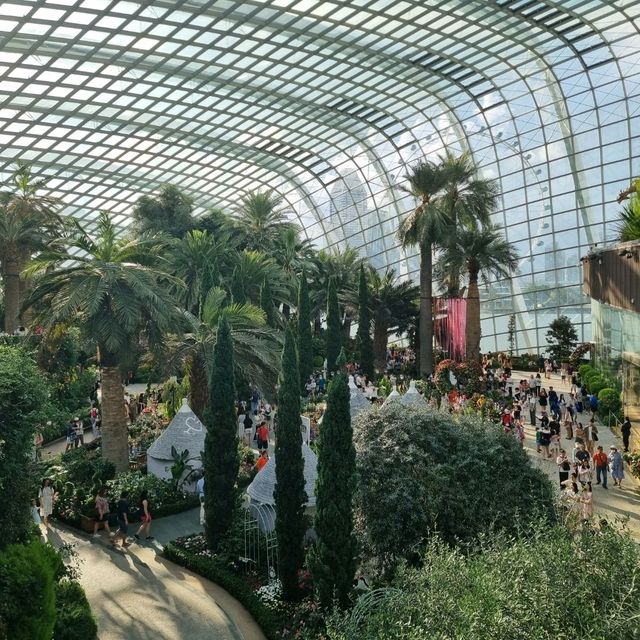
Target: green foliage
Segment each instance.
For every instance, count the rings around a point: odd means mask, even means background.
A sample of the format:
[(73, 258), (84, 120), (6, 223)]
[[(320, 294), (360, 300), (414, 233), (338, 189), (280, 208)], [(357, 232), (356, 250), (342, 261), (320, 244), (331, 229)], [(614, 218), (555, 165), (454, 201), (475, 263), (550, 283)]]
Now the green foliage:
[(183, 398), (188, 397), (188, 378), (185, 376), (180, 384), (175, 380), (171, 379), (166, 381), (163, 386), (161, 398), (164, 405), (165, 414), (168, 420), (172, 420), (180, 408), (181, 407)]
[(132, 235), (136, 236), (145, 233), (161, 233), (180, 238), (193, 228), (194, 222), (192, 215), (193, 207), (193, 201), (175, 185), (165, 184), (153, 195), (144, 195), (137, 200), (133, 210), (133, 218)]
[(610, 413), (619, 414), (622, 408), (620, 397), (620, 393), (618, 390), (611, 388), (602, 388), (598, 394), (598, 411), (603, 418), (607, 418)]
[(56, 619), (55, 586), (57, 563), (54, 550), (38, 540), (34, 540), (25, 545), (17, 544), (7, 546), (0, 554), (0, 637), (12, 640), (50, 640)]
[(233, 272), (230, 288), (230, 291), (232, 299), (235, 304), (242, 305), (247, 302), (247, 297), (245, 289), (244, 282), (240, 269), (236, 268)]
[(297, 324), (298, 356), (298, 370), (301, 390), (302, 392), (313, 370), (313, 348), (311, 328), (310, 306), (308, 286), (306, 272), (303, 271), (300, 280), (298, 295)]
[(514, 440), (497, 429), (495, 425), (467, 415), (456, 418), (428, 408), (420, 409), (394, 404), (355, 419), (354, 428), (358, 485), (354, 499), (357, 531), (366, 555), (373, 558), (385, 568), (392, 567), (399, 558), (409, 556), (415, 546), (436, 532), (449, 544), (470, 540), (492, 528), (512, 531), (528, 525), (538, 515), (553, 516), (553, 490), (545, 475), (531, 466), (528, 455)]
[(272, 295), (268, 280), (265, 280), (260, 290), (260, 308), (264, 311), (265, 315), (266, 324), (271, 327), (275, 327), (276, 323), (276, 313)]
[(302, 456), (302, 439), (300, 427), (300, 401), (298, 372), (294, 336), (288, 327), (285, 336), (276, 419), (276, 486), (274, 492), (276, 515), (276, 523), (275, 527), (277, 536), (279, 572), (283, 588), (283, 597), (290, 601), (298, 598), (297, 573), (301, 568), (304, 560), (303, 539), (305, 531), (304, 508), (306, 501), (304, 474), (304, 460)]
[(567, 316), (561, 315), (550, 323), (546, 336), (548, 343), (548, 350), (552, 357), (557, 360), (563, 362), (567, 360), (575, 348), (578, 338), (577, 332), (572, 322)]
[(331, 376), (336, 370), (337, 359), (339, 355), (341, 347), (341, 322), (337, 294), (334, 282), (331, 279), (329, 282), (327, 296), (327, 316), (326, 321), (327, 325), (326, 334), (326, 345), (327, 375)]
[(509, 354), (512, 358), (515, 349), (516, 339), (516, 318), (515, 314), (510, 314), (508, 324), (508, 334)]
[(355, 457), (350, 412), (350, 395), (345, 372), (339, 371), (330, 383), (327, 396), (327, 406), (323, 419), (319, 442), (318, 473), (316, 484), (316, 507), (315, 528), (318, 538), (312, 551), (309, 562), (320, 603), (325, 608), (329, 608), (335, 599), (340, 607), (345, 608), (348, 604), (355, 572), (356, 542), (353, 530), (352, 498), (354, 489)]
[(36, 425), (42, 422), (42, 415), (47, 403), (48, 386), (44, 377), (38, 370), (34, 362), (20, 348), (0, 346), (0, 495), (5, 496), (0, 514), (0, 549), (5, 545), (24, 540), (31, 526), (30, 515), (30, 484), (27, 470), (30, 462), (34, 443), (34, 434)]
[(635, 241), (640, 240), (640, 197), (636, 192), (633, 196), (632, 203), (623, 207), (620, 213), (620, 222), (617, 230), (619, 234), (619, 238), (621, 242)]
[(594, 375), (596, 376), (591, 376), (588, 380), (587, 385), (589, 392), (594, 394), (597, 396), (601, 390), (608, 387), (608, 380), (603, 376), (599, 374)]
[(371, 337), (371, 314), (369, 298), (369, 290), (364, 265), (361, 265), (359, 279), (358, 308), (358, 328), (356, 336), (356, 358), (363, 373), (371, 380), (374, 375), (374, 360), (373, 341)]
[(56, 585), (55, 592), (56, 609), (57, 611), (53, 636), (53, 640), (93, 640), (97, 634), (97, 625), (84, 591), (78, 582), (71, 580), (62, 580)]
[(589, 373), (593, 371), (595, 369), (591, 366), (593, 365), (586, 364), (584, 364), (579, 366), (578, 370), (580, 378), (582, 379)]
[(237, 427), (235, 405), (236, 396), (234, 378), (233, 342), (229, 322), (224, 314), (219, 322), (209, 389), (209, 407), (204, 419), (207, 430), (203, 463), (205, 474), (205, 510), (206, 516), (205, 529), (208, 543), (214, 550), (231, 526), (235, 502), (235, 484), (239, 467), (239, 458), (237, 444)]
[(180, 548), (170, 543), (164, 546), (163, 554), (166, 559), (207, 578), (220, 586), (240, 602), (247, 610), (258, 624), (268, 640), (281, 640), (280, 631), (284, 623), (275, 612), (263, 603), (246, 581), (231, 571), (219, 557), (200, 556)]
[(485, 536), (479, 550), (466, 554), (435, 539), (426, 546), (419, 569), (403, 567), (392, 585), (399, 590), (376, 603), (357, 626), (346, 616), (330, 621), (328, 637), (332, 640), (427, 640), (541, 640), (575, 638), (594, 640), (619, 638), (630, 639), (638, 638), (638, 619), (640, 612), (640, 551), (629, 535), (617, 533), (609, 526), (596, 530), (586, 527), (577, 533), (561, 525), (552, 528), (540, 527), (531, 537)]

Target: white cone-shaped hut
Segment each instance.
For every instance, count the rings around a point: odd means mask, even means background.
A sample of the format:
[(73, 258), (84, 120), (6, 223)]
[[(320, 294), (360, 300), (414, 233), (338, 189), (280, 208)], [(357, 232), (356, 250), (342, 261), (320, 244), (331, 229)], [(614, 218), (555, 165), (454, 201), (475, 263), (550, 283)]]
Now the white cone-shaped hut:
[(424, 398), (418, 391), (415, 385), (415, 381), (411, 380), (407, 391), (401, 399), (401, 404), (408, 406), (417, 406), (422, 407), (426, 406), (426, 402)]

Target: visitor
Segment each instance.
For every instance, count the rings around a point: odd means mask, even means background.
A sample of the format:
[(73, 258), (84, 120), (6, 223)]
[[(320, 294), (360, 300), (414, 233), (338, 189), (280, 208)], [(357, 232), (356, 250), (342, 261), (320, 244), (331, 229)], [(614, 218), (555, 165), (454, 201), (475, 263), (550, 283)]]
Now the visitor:
[(198, 496), (200, 504), (200, 508), (199, 521), (201, 526), (205, 524), (205, 512), (204, 508), (205, 496), (205, 475), (203, 470), (202, 473), (196, 484), (196, 492)]
[(578, 479), (581, 485), (585, 485), (592, 482), (593, 478), (593, 473), (588, 459), (580, 461), (580, 465), (578, 468)]
[(76, 435), (76, 430), (74, 421), (71, 419), (67, 425), (66, 432), (66, 442), (65, 453), (74, 448), (75, 439)]
[(262, 421), (262, 422), (256, 431), (256, 435), (257, 445), (259, 451), (267, 451), (268, 447), (269, 430), (266, 421)]
[[(39, 426), (35, 432), (34, 436), (34, 440), (33, 457), (34, 461), (42, 461), (42, 448), (44, 440), (42, 432)], [(47, 424), (49, 425), (52, 423), (48, 422)]]
[(253, 436), (253, 421), (251, 416), (247, 413), (244, 417), (243, 422), (243, 440), (245, 445), (250, 446), (251, 441)]
[[(553, 429), (549, 429), (551, 430), (551, 435), (550, 444), (549, 448), (551, 456), (556, 458), (559, 454), (561, 441), (559, 433), (553, 431)], [(550, 423), (550, 425), (554, 423)]]
[(582, 510), (582, 518), (584, 522), (588, 522), (593, 515), (593, 498), (592, 487), (591, 482), (587, 482), (584, 486), (580, 499)]
[(569, 477), (569, 472), (571, 468), (571, 465), (564, 449), (560, 449), (559, 454), (556, 459), (556, 463), (558, 467), (559, 473), (559, 482), (561, 487), (563, 487)]
[(46, 528), (49, 527), (49, 517), (53, 512), (53, 504), (55, 496), (55, 491), (50, 478), (44, 478), (40, 487), (38, 496), (40, 508), (40, 515)]
[(583, 427), (582, 423), (578, 422), (575, 431), (575, 442), (579, 444), (585, 444), (585, 431)]
[(75, 446), (76, 448), (84, 446), (84, 426), (82, 422), (78, 416), (74, 418), (75, 442)]
[(545, 362), (544, 354), (540, 354), (538, 358), (538, 374), (540, 374), (544, 372)]
[(535, 393), (531, 393), (529, 396), (528, 403), (530, 419), (530, 424), (535, 427), (536, 423), (536, 419), (537, 399)]
[(522, 448), (524, 446), (525, 432), (521, 421), (517, 420), (514, 425), (513, 434)]
[(540, 434), (540, 446), (541, 452), (544, 458), (547, 459), (551, 458), (552, 456), (550, 452), (551, 434), (548, 424), (544, 425), (541, 425)]
[(621, 454), (615, 446), (610, 446), (610, 453), (611, 475), (614, 481), (614, 486), (621, 487), (624, 476), (624, 462)]
[(37, 503), (36, 499), (31, 499), (31, 517), (35, 525), (39, 526), (41, 524), (41, 520)]
[(109, 536), (111, 533), (108, 522), (109, 506), (108, 500), (106, 496), (107, 488), (103, 486), (99, 490), (95, 499), (95, 510), (96, 508), (93, 537), (99, 537), (98, 530), (102, 523)]
[(268, 453), (266, 450), (262, 450), (258, 459), (255, 466), (257, 470), (257, 472), (261, 471), (267, 463), (269, 459)]
[(596, 484), (602, 484), (603, 489), (607, 489), (607, 476), (609, 461), (607, 454), (603, 450), (603, 446), (597, 446), (597, 453), (593, 455), (593, 460), (596, 471)]
[(592, 418), (589, 423), (585, 431), (585, 442), (587, 446), (587, 449), (592, 456), (594, 452), (595, 443), (599, 441), (599, 431), (594, 419)]
[(540, 405), (540, 407), (544, 410), (546, 409), (548, 402), (548, 398), (546, 390), (543, 388), (541, 388), (538, 395), (538, 401)]
[(623, 441), (623, 449), (625, 453), (629, 451), (630, 435), (631, 435), (632, 425), (629, 417), (626, 416), (621, 428), (622, 437)]
[(148, 490), (142, 490), (140, 497), (138, 514), (140, 519), (141, 525), (134, 536), (136, 540), (140, 540), (140, 534), (145, 533), (145, 539), (148, 541), (155, 539), (150, 534), (150, 528), (152, 519), (148, 495)]
[(260, 396), (258, 390), (254, 388), (251, 398), (251, 409), (253, 413), (257, 412), (259, 404), (260, 398)]
[(565, 431), (565, 436), (568, 440), (572, 440), (573, 438), (573, 425), (571, 421), (567, 419), (564, 423)]
[(584, 460), (588, 461), (590, 457), (589, 453), (586, 450), (584, 444), (576, 442), (575, 447), (573, 454), (573, 462), (579, 466)]
[(117, 504), (116, 509), (116, 516), (118, 527), (118, 529), (111, 541), (112, 546), (117, 546), (118, 537), (122, 540), (122, 547), (125, 548), (130, 546), (130, 542), (127, 542), (128, 528), (128, 515), (129, 505), (128, 498), (129, 494), (127, 491), (123, 491)]
[(90, 418), (92, 431), (94, 438), (100, 437), (98, 426), (99, 414), (97, 407), (92, 406), (90, 410)]

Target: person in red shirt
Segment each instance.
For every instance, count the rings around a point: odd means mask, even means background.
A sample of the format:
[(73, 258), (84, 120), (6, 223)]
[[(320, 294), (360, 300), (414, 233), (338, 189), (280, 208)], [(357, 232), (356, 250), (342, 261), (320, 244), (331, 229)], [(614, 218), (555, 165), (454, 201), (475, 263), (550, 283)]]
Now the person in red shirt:
[(607, 454), (603, 450), (603, 446), (597, 446), (597, 452), (593, 456), (593, 460), (596, 471), (596, 477), (597, 481), (596, 484), (602, 484), (603, 488), (607, 490), (607, 477), (609, 460)]
[(256, 437), (258, 449), (261, 451), (267, 451), (268, 447), (269, 430), (265, 421), (262, 421), (260, 425), (256, 431)]
[(262, 469), (267, 463), (269, 459), (269, 458), (268, 454), (266, 450), (262, 450), (260, 455), (255, 465), (258, 472), (262, 470)]

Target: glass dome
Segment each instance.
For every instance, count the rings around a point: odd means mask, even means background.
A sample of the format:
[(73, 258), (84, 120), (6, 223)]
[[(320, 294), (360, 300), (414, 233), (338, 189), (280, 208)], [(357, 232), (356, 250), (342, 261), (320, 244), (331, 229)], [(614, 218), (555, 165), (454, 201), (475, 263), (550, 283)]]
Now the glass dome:
[(244, 192), (269, 187), (281, 194), (306, 236), (324, 247), (354, 246), (378, 268), (393, 267), (404, 277), (417, 278), (417, 254), (399, 247), (395, 234), (399, 221), (415, 204), (397, 188), (412, 162), (448, 151), (470, 151), (484, 176), (497, 179), (502, 195), (495, 219), (520, 252), (519, 268), (510, 281), (492, 281), (483, 291), (483, 350), (506, 348), (508, 316), (515, 313), (518, 352), (538, 350), (551, 318), (563, 312), (577, 324), (582, 340), (590, 337), (589, 306), (580, 289), (579, 258), (589, 247), (615, 238), (616, 194), (637, 170), (638, 149), (631, 144), (640, 119), (640, 4), (629, 0), (471, 0), (318, 2), (314, 0), (139, 2), (84, 0), (16, 0), (3, 4), (0, 20), (0, 141), (3, 178), (17, 159), (28, 161), (66, 203), (66, 212), (91, 226), (101, 209), (110, 209), (125, 229), (133, 201), (161, 183), (172, 182), (192, 195), (202, 211), (212, 204), (231, 210)]

